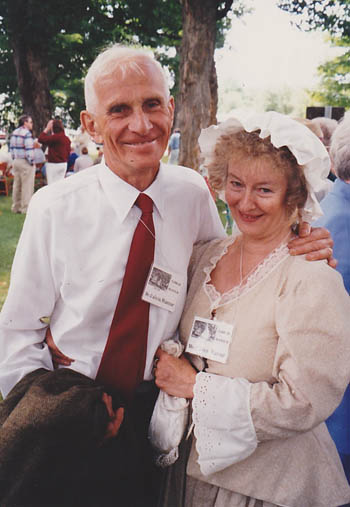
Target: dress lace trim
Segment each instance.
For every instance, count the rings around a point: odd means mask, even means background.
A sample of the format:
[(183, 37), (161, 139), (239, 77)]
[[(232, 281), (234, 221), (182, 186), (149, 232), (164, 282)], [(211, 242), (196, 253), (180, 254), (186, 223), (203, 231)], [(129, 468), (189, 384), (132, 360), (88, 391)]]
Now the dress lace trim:
[(198, 462), (203, 475), (208, 475), (222, 470), (246, 458), (255, 451), (258, 442), (250, 411), (250, 393), (251, 385), (246, 379), (240, 378), (233, 379), (226, 377), (201, 372), (196, 375), (196, 382), (194, 386), (194, 397), (192, 402), (194, 429), (196, 440), (196, 447), (198, 454)]
[(238, 237), (231, 238), (225, 243), (222, 251), (210, 259), (210, 264), (202, 269), (206, 275), (204, 282), (204, 289), (212, 304), (218, 307), (223, 306), (233, 301), (254, 288), (259, 283), (263, 280), (282, 262), (289, 256), (289, 250), (286, 243), (283, 243), (264, 258), (242, 284), (235, 286), (225, 293), (220, 293), (211, 282), (211, 274), (214, 269), (221, 258), (227, 253), (229, 246), (231, 246)]

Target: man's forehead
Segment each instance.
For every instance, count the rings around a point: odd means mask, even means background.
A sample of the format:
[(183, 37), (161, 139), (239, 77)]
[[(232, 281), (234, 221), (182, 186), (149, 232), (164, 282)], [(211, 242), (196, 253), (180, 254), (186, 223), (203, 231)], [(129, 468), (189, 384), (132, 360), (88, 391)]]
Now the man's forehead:
[(151, 73), (141, 74), (137, 72), (130, 71), (123, 76), (116, 73), (112, 73), (106, 78), (98, 80), (96, 88), (97, 93), (103, 101), (109, 105), (117, 103), (131, 103), (135, 101), (141, 102), (156, 98), (167, 102), (170, 96), (165, 81), (160, 74)]

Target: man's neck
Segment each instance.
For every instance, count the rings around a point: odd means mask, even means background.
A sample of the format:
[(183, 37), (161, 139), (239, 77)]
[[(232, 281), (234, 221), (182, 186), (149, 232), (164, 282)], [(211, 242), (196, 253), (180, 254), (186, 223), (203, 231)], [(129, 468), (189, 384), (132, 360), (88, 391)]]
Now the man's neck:
[(137, 171), (130, 172), (122, 171), (117, 168), (113, 168), (113, 165), (109, 164), (107, 159), (106, 164), (109, 169), (126, 182), (137, 189), (141, 192), (148, 188), (152, 184), (156, 177), (159, 170), (160, 165), (156, 168), (147, 168)]

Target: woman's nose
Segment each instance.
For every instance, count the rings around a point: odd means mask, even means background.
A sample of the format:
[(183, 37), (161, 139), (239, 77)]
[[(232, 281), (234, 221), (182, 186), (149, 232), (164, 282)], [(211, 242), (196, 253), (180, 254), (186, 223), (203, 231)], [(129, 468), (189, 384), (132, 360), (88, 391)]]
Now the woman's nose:
[(247, 190), (246, 189), (243, 193), (239, 202), (239, 207), (240, 211), (248, 211), (254, 208), (255, 207), (253, 195), (251, 191)]

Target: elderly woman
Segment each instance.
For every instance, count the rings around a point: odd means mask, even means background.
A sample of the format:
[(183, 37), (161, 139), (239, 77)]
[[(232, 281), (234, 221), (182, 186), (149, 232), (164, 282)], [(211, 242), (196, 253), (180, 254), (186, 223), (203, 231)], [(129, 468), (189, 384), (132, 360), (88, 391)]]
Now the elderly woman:
[[(348, 346), (350, 323), (350, 302), (339, 274), (323, 261), (309, 263), (302, 257), (290, 257), (286, 244), (293, 235), (294, 225), (300, 217), (311, 220), (321, 213), (314, 195), (323, 185), (329, 170), (329, 160), (325, 147), (306, 127), (277, 113), (270, 112), (240, 120), (231, 119), (216, 127), (210, 127), (201, 134), (200, 143), (213, 187), (218, 191), (225, 190), (225, 197), (241, 234), (222, 240), (216, 240), (198, 247), (193, 254), (189, 292), (180, 327), (180, 336), (190, 359), (176, 358), (159, 349), (155, 368), (156, 384), (169, 395), (192, 399), (193, 440), (187, 464), (186, 481), (182, 481), (183, 462), (187, 460), (185, 450), (171, 470), (161, 506), (212, 507), (268, 507), (277, 506), (300, 507), (335, 507), (350, 501), (350, 491), (335, 447), (324, 422), (339, 403), (349, 380), (350, 351)], [(208, 340), (193, 332), (200, 324), (210, 326), (212, 339)], [(177, 487), (186, 484), (184, 493)]]
[(62, 121), (58, 119), (50, 119), (43, 131), (39, 136), (38, 140), (41, 144), (48, 145), (48, 161), (46, 164), (46, 171), (47, 183), (50, 184), (65, 178), (67, 168), (67, 164), (70, 154), (70, 145), (71, 147), (70, 139), (65, 135), (64, 128)]
[[(334, 240), (334, 252), (338, 260), (337, 270), (341, 273), (346, 289), (350, 295), (350, 147), (349, 143), (350, 135), (350, 117), (340, 122), (331, 139), (330, 152), (333, 165), (337, 178), (331, 191), (321, 203), (324, 216), (319, 219), (317, 224), (327, 227), (330, 231)], [(341, 404), (327, 421), (328, 428), (336, 444), (341, 457), (348, 480), (350, 483), (350, 385), (348, 387)]]

